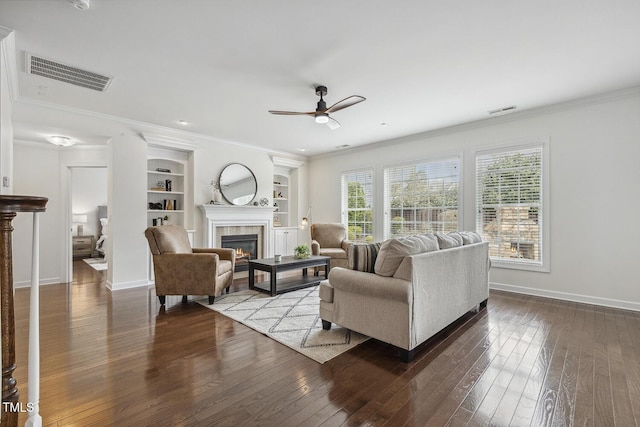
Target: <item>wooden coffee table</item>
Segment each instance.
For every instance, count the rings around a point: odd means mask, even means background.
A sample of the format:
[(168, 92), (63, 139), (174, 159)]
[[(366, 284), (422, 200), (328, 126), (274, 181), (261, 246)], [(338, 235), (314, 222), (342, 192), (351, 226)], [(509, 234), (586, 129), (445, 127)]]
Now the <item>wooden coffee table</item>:
[[(288, 256), (282, 257), (281, 261), (277, 261), (273, 258), (255, 259), (248, 261), (248, 268), (249, 288), (268, 293), (272, 296), (291, 291), (316, 285), (328, 277), (328, 273), (330, 268), (330, 257), (324, 256), (312, 256), (302, 259), (296, 259), (292, 256)], [(267, 272), (270, 274), (269, 280), (255, 284), (255, 270)], [(325, 266), (324, 277), (307, 274), (307, 268)], [(289, 276), (278, 279), (278, 273), (298, 269), (302, 270), (302, 276)]]

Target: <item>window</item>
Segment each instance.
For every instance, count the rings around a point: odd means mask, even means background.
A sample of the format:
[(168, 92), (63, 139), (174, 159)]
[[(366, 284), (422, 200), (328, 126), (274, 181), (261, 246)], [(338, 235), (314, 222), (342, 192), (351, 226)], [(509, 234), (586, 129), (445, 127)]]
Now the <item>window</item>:
[(545, 152), (542, 143), (533, 146), (519, 147), (512, 147), (476, 153), (476, 201), (477, 205), (476, 218), (476, 229), (490, 245), (490, 255), (496, 266), (532, 269), (543, 269), (546, 249), (544, 229), (546, 212), (543, 196), (546, 183), (543, 172)]
[(369, 169), (359, 171), (349, 172), (342, 174), (342, 201), (343, 223), (348, 227), (348, 239), (357, 242), (373, 242), (373, 169)]
[(385, 238), (438, 231), (445, 232), (458, 230), (459, 206), (459, 157), (447, 158), (386, 168), (384, 172), (385, 208), (385, 223), (384, 230)]

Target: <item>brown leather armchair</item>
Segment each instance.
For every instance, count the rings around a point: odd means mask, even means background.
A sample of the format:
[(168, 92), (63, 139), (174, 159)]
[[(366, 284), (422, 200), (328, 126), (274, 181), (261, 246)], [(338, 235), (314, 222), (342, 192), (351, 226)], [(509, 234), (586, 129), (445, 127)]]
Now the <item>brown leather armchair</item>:
[(340, 223), (317, 223), (311, 225), (310, 230), (312, 242), (311, 243), (311, 249), (312, 255), (317, 255), (328, 256), (332, 259), (330, 261), (331, 268), (336, 267), (342, 267), (346, 268), (348, 264), (348, 247), (352, 244), (347, 239), (346, 227)]
[(153, 257), (156, 293), (161, 304), (165, 304), (165, 295), (209, 295), (209, 305), (214, 303), (215, 296), (220, 293), (226, 288), (228, 294), (233, 278), (235, 263), (235, 253), (234, 249), (210, 248), (191, 248), (186, 230), (180, 226), (175, 225), (150, 226), (144, 231)]

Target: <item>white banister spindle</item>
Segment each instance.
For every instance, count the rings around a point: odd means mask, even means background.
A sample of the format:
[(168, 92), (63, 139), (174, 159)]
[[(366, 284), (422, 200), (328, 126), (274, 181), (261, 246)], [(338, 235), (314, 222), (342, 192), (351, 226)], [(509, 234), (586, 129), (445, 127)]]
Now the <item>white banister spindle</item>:
[(28, 360), (28, 416), (25, 426), (32, 427), (38, 427), (42, 426), (42, 418), (39, 413), (40, 362), (39, 315), (39, 213), (34, 211), (33, 216), (32, 259), (30, 299), (29, 339)]

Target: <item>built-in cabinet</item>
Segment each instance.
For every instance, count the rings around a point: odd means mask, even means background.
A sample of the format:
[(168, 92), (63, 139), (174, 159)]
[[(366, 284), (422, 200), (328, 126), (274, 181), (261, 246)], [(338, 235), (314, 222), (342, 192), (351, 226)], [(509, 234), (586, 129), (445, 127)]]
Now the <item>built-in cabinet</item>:
[(163, 153), (156, 153), (148, 158), (147, 163), (147, 224), (150, 226), (170, 223), (187, 227), (187, 222), (184, 214), (191, 211), (191, 207), (186, 197), (186, 174), (189, 162), (159, 157)]
[(284, 256), (293, 255), (295, 247), (299, 245), (299, 226), (301, 218), (299, 218), (299, 192), (300, 184), (298, 181), (296, 170), (304, 164), (295, 160), (273, 157), (274, 170), (273, 175), (273, 197), (272, 201), (273, 211), (273, 228), (274, 254), (279, 254)]
[(290, 199), (289, 176), (284, 174), (274, 174), (273, 181), (273, 200), (274, 214), (273, 223), (274, 227), (287, 227), (291, 225)]
[(278, 227), (274, 229), (274, 253), (285, 256), (294, 254), (294, 250), (298, 243), (298, 227)]

